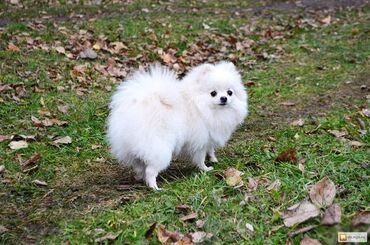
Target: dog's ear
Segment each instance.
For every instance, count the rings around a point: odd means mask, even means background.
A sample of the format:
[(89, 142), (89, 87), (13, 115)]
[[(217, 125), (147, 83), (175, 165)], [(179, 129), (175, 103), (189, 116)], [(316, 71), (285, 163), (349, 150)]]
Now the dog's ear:
[(235, 65), (231, 62), (225, 61), (223, 61), (219, 63), (216, 65), (224, 68), (227, 70), (232, 71), (236, 71), (236, 69)]
[(213, 66), (212, 64), (203, 64), (199, 66), (195, 69), (197, 69), (200, 76), (202, 76), (211, 71), (211, 70)]
[(207, 74), (207, 73), (211, 72), (211, 71), (213, 67), (213, 65), (211, 64), (203, 64), (197, 67), (196, 68), (197, 80), (196, 78), (197, 82), (198, 82), (202, 80)]

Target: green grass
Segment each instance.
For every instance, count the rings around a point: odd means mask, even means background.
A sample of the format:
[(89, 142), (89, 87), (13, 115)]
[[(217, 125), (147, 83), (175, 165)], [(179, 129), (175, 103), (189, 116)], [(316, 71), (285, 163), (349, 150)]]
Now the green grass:
[[(146, 1), (123, 7), (128, 15), (113, 17), (98, 16), (95, 20), (73, 19), (53, 24), (47, 21), (39, 27), (20, 22), (20, 16), (35, 17), (32, 6), (26, 10), (13, 9), (9, 17), (13, 21), (0, 34), (0, 84), (9, 84), (13, 89), (0, 93), (0, 135), (35, 135), (37, 140), (29, 142), (29, 147), (15, 151), (8, 147), (9, 141), (0, 142), (0, 165), (5, 165), (6, 171), (0, 175), (0, 224), (10, 231), (0, 234), (0, 244), (16, 244), (22, 242), (86, 244), (110, 232), (118, 235), (115, 244), (159, 244), (155, 237), (149, 242), (143, 236), (153, 222), (164, 224), (168, 230), (185, 233), (201, 230), (214, 234), (206, 243), (233, 244), (284, 244), (290, 231), (308, 224), (320, 224), (318, 217), (294, 228), (285, 228), (279, 214), (286, 208), (306, 198), (308, 187), (328, 175), (337, 186), (336, 203), (340, 203), (343, 215), (341, 224), (333, 227), (320, 226), (307, 233), (310, 237), (318, 239), (324, 244), (335, 244), (337, 231), (366, 230), (364, 226), (354, 228), (350, 226), (352, 216), (360, 211), (369, 210), (370, 185), (367, 180), (370, 170), (363, 164), (369, 161), (370, 134), (361, 135), (358, 131), (358, 118), (369, 128), (370, 120), (358, 111), (368, 106), (364, 92), (358, 87), (369, 82), (369, 8), (331, 13), (338, 20), (327, 26), (299, 26), (296, 20), (307, 18), (322, 19), (321, 13), (289, 14), (271, 10), (254, 15), (244, 14), (230, 18), (226, 12), (231, 11), (237, 6), (246, 8), (252, 6), (248, 0), (241, 3), (222, 3), (217, 1), (170, 4), (159, 4)], [(251, 114), (226, 147), (218, 151), (219, 163), (212, 172), (203, 173), (178, 162), (159, 178), (159, 185), (165, 189), (161, 192), (153, 192), (141, 184), (133, 182), (130, 170), (121, 167), (110, 155), (105, 139), (105, 123), (108, 112), (107, 106), (112, 92), (107, 86), (115, 87), (120, 80), (103, 76), (93, 68), (94, 64), (107, 64), (108, 59), (116, 59), (131, 70), (148, 63), (161, 60), (154, 48), (173, 49), (179, 57), (196, 42), (204, 47), (185, 58), (187, 62), (200, 63), (193, 58), (199, 51), (207, 59), (227, 59), (230, 55), (241, 71), (245, 81), (252, 80), (256, 84), (249, 88)], [(70, 38), (82, 43), (86, 41), (93, 43), (102, 37), (107, 43), (119, 41), (127, 44), (128, 50), (119, 55), (100, 50), (98, 60), (69, 59), (53, 50), (53, 46), (62, 46), (74, 53)], [(220, 177), (227, 167), (234, 167), (243, 172), (243, 180), (247, 183), (248, 177), (262, 178), (257, 190), (250, 190), (245, 186), (233, 189)], [(306, 158), (303, 174), (295, 164), (274, 162), (278, 153), (289, 148), (295, 148), (299, 158)], [(30, 117), (46, 118), (38, 112), (43, 108), (51, 112), (49, 117), (67, 121), (68, 125), (36, 128)], [(180, 204), (186, 204), (206, 223), (202, 229), (197, 228), (195, 222), (180, 222), (181, 214), (174, 208)], [(37, 169), (25, 174), (16, 158), (27, 159), (36, 152), (42, 156)], [(348, 131), (347, 139), (360, 141), (364, 147), (354, 147), (337, 139), (327, 131), (334, 129)], [(241, 42), (247, 38), (255, 41), (250, 50), (236, 50), (235, 45), (228, 44), (231, 37)], [(62, 14), (72, 7), (62, 1), (60, 6), (40, 7), (50, 14)], [(53, 146), (51, 141), (60, 136), (71, 136), (73, 144), (62, 146)], [(89, 63), (87, 71), (78, 78), (70, 72), (75, 65)], [(265, 38), (265, 32), (274, 28), (282, 31), (283, 39)], [(51, 50), (34, 49), (26, 41), (30, 36)], [(253, 20), (257, 21), (256, 28), (251, 34), (244, 34), (241, 28)], [(304, 127), (291, 127), (289, 123), (303, 116), (306, 120)], [(266, 185), (278, 179), (282, 185), (276, 190), (267, 191)], [(98, 8), (94, 6), (81, 6), (80, 10), (95, 15)], [(10, 42), (18, 46), (21, 52), (12, 52), (5, 50)], [(31, 182), (36, 179), (48, 182), (48, 187), (38, 187)], [(15, 101), (17, 86), (23, 87), (26, 93)], [(66, 115), (57, 109), (62, 103), (70, 106)], [(130, 190), (119, 191), (116, 187), (123, 184), (133, 185)], [(255, 235), (248, 234), (245, 223), (253, 224)], [(150, 28), (160, 39), (156, 43), (149, 38)], [(260, 57), (264, 52), (278, 56), (269, 60)], [(306, 233), (291, 239), (297, 245)], [(287, 107), (280, 104), (287, 101), (295, 102), (295, 106)], [(253, 199), (241, 205), (246, 195), (252, 195)], [(76, 88), (86, 89), (84, 96), (77, 94)], [(193, 8), (200, 8), (191, 18), (188, 13)], [(163, 10), (167, 5), (175, 9), (173, 13)], [(117, 6), (113, 5), (107, 8), (113, 14)], [(141, 8), (154, 8), (148, 13), (142, 12)], [(211, 31), (205, 31), (203, 24), (210, 25)], [(227, 53), (218, 52), (225, 44)], [(274, 18), (264, 18), (272, 11)], [(81, 29), (89, 32), (78, 36)], [(97, 228), (105, 230), (98, 235)], [(212, 13), (219, 10), (226, 10), (218, 14)], [(144, 56), (139, 59), (134, 58), (139, 54)], [(0, 5), (5, 10), (9, 7)]]

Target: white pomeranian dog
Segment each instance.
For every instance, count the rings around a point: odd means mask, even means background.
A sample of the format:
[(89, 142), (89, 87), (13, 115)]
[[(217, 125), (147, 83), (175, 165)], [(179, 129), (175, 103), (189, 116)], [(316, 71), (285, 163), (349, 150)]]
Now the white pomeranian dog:
[(136, 174), (134, 178), (144, 180), (151, 189), (159, 190), (156, 181), (158, 174), (167, 168), (174, 157), (185, 157), (201, 170), (208, 171), (214, 168), (205, 166), (205, 159), (207, 154), (211, 162), (217, 162), (214, 149), (224, 146), (238, 125), (242, 123), (248, 112), (247, 94), (241, 80), (240, 75), (233, 64), (229, 62), (222, 62), (214, 65), (210, 64), (200, 65), (192, 69), (181, 81), (177, 80), (176, 74), (168, 69), (159, 65), (152, 66), (148, 72), (138, 71), (120, 85), (114, 94), (110, 106), (110, 114), (108, 120), (108, 140), (111, 146), (113, 156), (117, 158), (121, 164), (133, 167)]

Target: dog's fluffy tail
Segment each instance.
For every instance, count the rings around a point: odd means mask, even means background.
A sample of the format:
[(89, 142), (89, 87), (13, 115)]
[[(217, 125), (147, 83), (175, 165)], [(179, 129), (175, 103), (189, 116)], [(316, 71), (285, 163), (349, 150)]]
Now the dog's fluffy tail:
[(159, 95), (167, 91), (171, 91), (170, 87), (177, 86), (175, 82), (179, 82), (176, 73), (158, 63), (150, 66), (148, 71), (141, 70), (136, 72), (131, 76), (119, 85), (116, 92), (113, 96), (110, 106), (111, 109), (115, 108), (119, 104), (124, 103), (128, 96), (130, 97), (134, 95), (137, 99), (148, 97), (155, 94)]

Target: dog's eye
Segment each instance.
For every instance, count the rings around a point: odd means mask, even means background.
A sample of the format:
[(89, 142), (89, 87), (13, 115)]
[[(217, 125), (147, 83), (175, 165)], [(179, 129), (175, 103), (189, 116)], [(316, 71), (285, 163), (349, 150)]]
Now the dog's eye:
[(213, 97), (215, 97), (217, 94), (217, 92), (215, 91), (213, 91), (209, 94)]
[(233, 93), (231, 90), (228, 90), (227, 93), (230, 97)]

